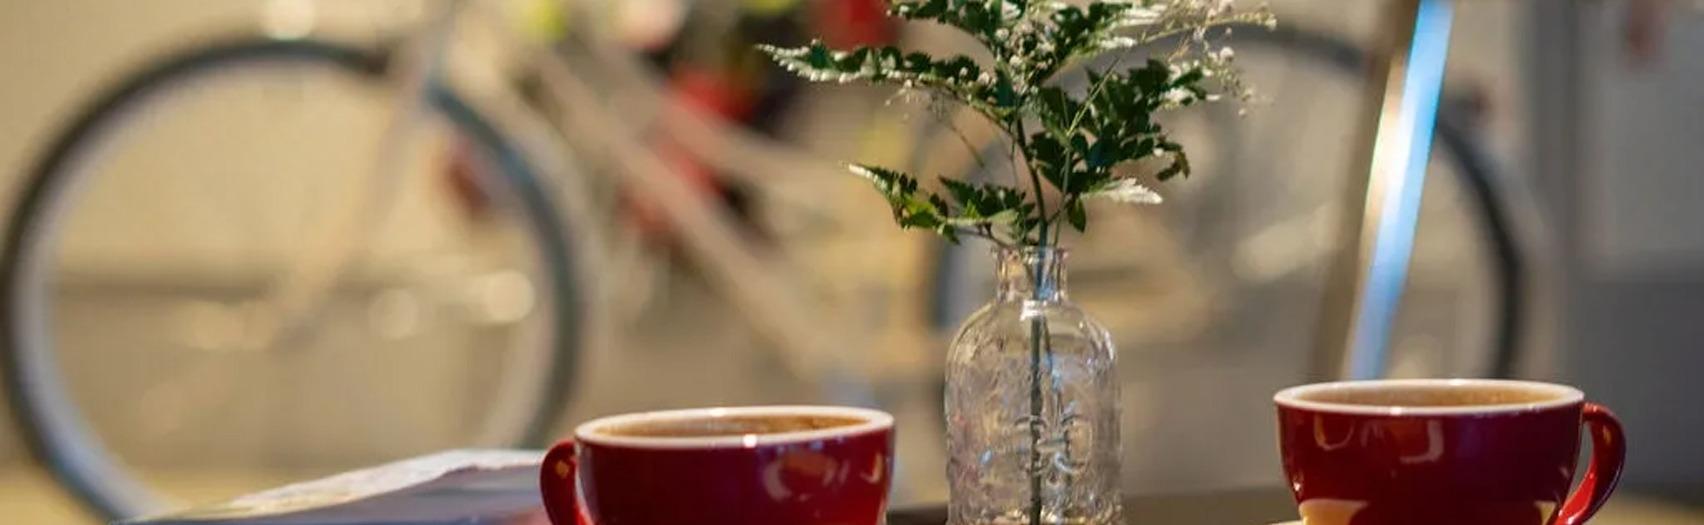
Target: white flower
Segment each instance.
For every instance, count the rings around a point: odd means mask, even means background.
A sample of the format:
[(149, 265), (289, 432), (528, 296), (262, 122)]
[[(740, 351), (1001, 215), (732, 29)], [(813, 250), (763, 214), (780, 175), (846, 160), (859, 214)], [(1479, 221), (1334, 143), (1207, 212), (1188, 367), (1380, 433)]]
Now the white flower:
[(1115, 25), (1115, 28), (1121, 28), (1138, 27), (1152, 25), (1159, 22), (1165, 14), (1165, 4), (1148, 7), (1137, 6), (1130, 9), (1123, 14)]
[(1194, 97), (1194, 93), (1186, 89), (1177, 88), (1166, 91), (1163, 96), (1165, 103), (1175, 106), (1184, 104)]
[(1103, 198), (1126, 204), (1159, 204), (1163, 202), (1162, 196), (1134, 179), (1120, 179), (1100, 189), (1090, 192), (1086, 196), (1093, 198)]
[(870, 168), (860, 165), (850, 163), (847, 167), (852, 173), (868, 181), (876, 187), (881, 192), (885, 194), (893, 192), (895, 188), (892, 182), (884, 179), (878, 174)]
[(849, 164), (847, 167), (850, 172), (873, 183), (882, 183), (881, 179), (877, 176), (875, 172), (864, 166), (856, 164)]
[(1140, 44), (1138, 40), (1132, 37), (1120, 36), (1113, 36), (1105, 39), (1099, 46), (1099, 48), (1108, 51), (1134, 47)]

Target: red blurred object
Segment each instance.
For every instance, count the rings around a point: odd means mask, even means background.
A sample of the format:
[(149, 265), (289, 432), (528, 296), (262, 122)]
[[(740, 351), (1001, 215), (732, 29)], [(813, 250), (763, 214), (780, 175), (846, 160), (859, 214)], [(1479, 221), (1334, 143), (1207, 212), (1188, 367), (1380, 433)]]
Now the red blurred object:
[(442, 164), (446, 188), (453, 200), (470, 221), (481, 222), (489, 217), (492, 200), (481, 180), (484, 175), (481, 171), (481, 159), (472, 142), (464, 137), (455, 137), (447, 148)]
[(1626, 53), (1635, 65), (1645, 65), (1653, 62), (1660, 58), (1666, 33), (1665, 17), (1668, 13), (1670, 0), (1632, 0), (1628, 5), (1623, 30), (1623, 37)]
[(728, 120), (740, 120), (749, 114), (754, 104), (754, 98), (751, 87), (729, 75), (690, 66), (682, 66), (675, 69), (671, 78), (672, 94), (678, 101), (707, 114), (721, 117)]
[[(730, 121), (738, 121), (749, 115), (755, 105), (755, 97), (749, 88), (726, 75), (689, 66), (676, 67), (670, 79), (670, 96), (676, 102), (694, 110), (707, 117)], [(669, 166), (674, 175), (679, 177), (706, 199), (719, 199), (722, 194), (715, 172), (686, 148), (665, 137), (657, 137), (651, 142), (656, 152)], [(645, 200), (629, 199), (628, 207), (642, 232), (651, 237), (665, 237), (670, 229)]]
[(816, 34), (821, 35), (824, 42), (833, 47), (841, 48), (892, 43), (897, 35), (896, 26), (886, 13), (887, 8), (885, 0), (825, 0), (816, 4), (814, 15)]

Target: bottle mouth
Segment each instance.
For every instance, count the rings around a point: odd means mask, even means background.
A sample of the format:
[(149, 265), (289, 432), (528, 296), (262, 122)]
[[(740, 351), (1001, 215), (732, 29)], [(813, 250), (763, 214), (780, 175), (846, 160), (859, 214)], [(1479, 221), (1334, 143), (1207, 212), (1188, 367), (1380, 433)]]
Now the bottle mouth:
[(1061, 254), (1070, 252), (1070, 248), (1066, 247), (1054, 246), (1014, 245), (1016, 246), (996, 246), (992, 248), (992, 252), (997, 253), (1038, 254), (1046, 254), (1050, 253)]
[(1038, 261), (1047, 259), (1062, 260), (1068, 257), (1071, 249), (1062, 247), (1044, 247), (1024, 245), (1020, 246), (994, 247), (991, 251), (996, 257), (1005, 258), (1020, 258), (1026, 261)]
[(996, 284), (995, 297), (999, 300), (1010, 300), (1017, 299), (1047, 301), (1064, 299), (1065, 261), (1068, 252), (1064, 248), (1051, 247), (1021, 246), (1017, 247), (999, 247), (994, 250), (997, 265), (995, 278)]

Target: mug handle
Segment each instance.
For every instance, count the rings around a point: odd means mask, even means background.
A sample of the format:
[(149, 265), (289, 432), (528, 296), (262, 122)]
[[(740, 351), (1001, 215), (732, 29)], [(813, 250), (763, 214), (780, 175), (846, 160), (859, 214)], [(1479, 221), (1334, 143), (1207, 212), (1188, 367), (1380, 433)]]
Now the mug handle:
[(1607, 500), (1617, 485), (1622, 470), (1626, 448), (1624, 433), (1620, 422), (1609, 409), (1594, 403), (1586, 403), (1583, 408), (1583, 422), (1591, 438), (1592, 446), (1591, 458), (1577, 491), (1569, 496), (1554, 520), (1552, 525), (1582, 525), (1598, 511)]
[(540, 473), (540, 486), (543, 504), (550, 522), (554, 525), (582, 525), (578, 508), (577, 495), (575, 490), (577, 469), (576, 445), (572, 439), (566, 439), (556, 444), (547, 451), (541, 464)]

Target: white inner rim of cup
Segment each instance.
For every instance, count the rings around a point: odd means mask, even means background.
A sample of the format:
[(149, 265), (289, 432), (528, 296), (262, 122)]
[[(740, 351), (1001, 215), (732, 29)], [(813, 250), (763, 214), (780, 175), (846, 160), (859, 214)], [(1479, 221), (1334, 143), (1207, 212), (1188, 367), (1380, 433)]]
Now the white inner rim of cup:
[[(1580, 390), (1568, 386), (1528, 381), (1481, 379), (1397, 379), (1391, 380), (1347, 381), (1306, 385), (1288, 388), (1275, 394), (1274, 402), (1281, 406), (1331, 413), (1381, 415), (1471, 415), (1533, 411), (1562, 407), (1583, 402), (1584, 396)], [(1323, 392), (1346, 393), (1379, 391), (1393, 388), (1431, 390), (1482, 389), (1533, 393), (1546, 399), (1527, 403), (1461, 405), (1457, 406), (1396, 406), (1355, 404), (1308, 399)]]
[[(641, 448), (668, 448), (681, 449), (704, 448), (750, 447), (811, 441), (862, 434), (892, 427), (894, 418), (888, 413), (876, 410), (850, 407), (824, 406), (756, 406), (752, 407), (721, 407), (645, 412), (605, 417), (586, 422), (578, 426), (574, 433), (576, 439), (583, 442)], [(702, 436), (631, 436), (608, 434), (605, 429), (622, 426), (652, 422), (750, 416), (794, 416), (837, 417), (863, 420), (855, 424), (821, 429), (787, 432)]]

